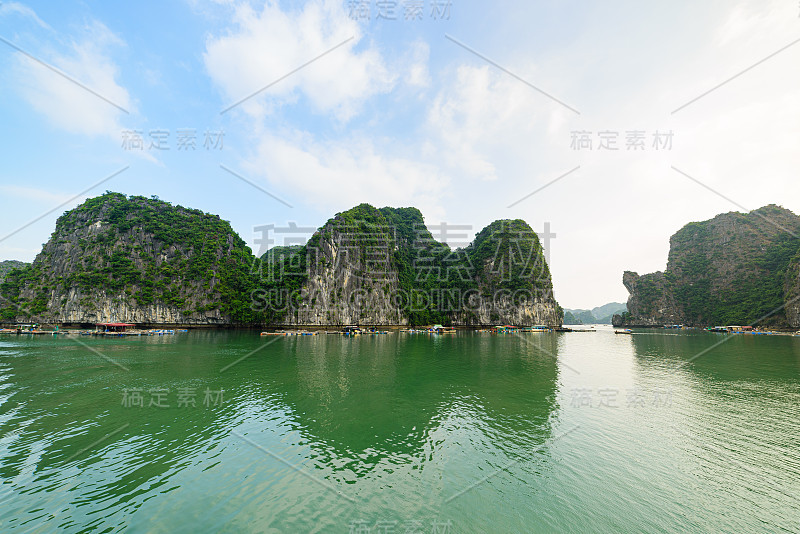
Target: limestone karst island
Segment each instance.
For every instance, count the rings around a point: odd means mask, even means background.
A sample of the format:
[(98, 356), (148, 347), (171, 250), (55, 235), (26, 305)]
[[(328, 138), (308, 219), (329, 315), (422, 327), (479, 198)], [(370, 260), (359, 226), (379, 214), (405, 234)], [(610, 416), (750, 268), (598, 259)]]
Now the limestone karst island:
[[(273, 247), (259, 258), (221, 217), (155, 199), (109, 192), (89, 200), (59, 217), (53, 234), (31, 265), (13, 261), (2, 262), (2, 318), (8, 328), (21, 324), (80, 328), (117, 324), (146, 328), (225, 327), (410, 327), (537, 328), (561, 328), (566, 313), (556, 302), (548, 264), (536, 233), (523, 220), (498, 220), (481, 230), (467, 247), (454, 249), (435, 240), (416, 208), (377, 208), (365, 203), (334, 216), (303, 245)], [(773, 204), (746, 214), (730, 212), (706, 221), (688, 224), (670, 238), (669, 262), (665, 271), (640, 276), (626, 270), (622, 282), (630, 294), (626, 309), (612, 318), (615, 327), (679, 326), (705, 328), (733, 325), (746, 329), (790, 330), (800, 326), (800, 217)]]
[(9, 271), (1, 288), (3, 300), (2, 316), (5, 321), (70, 326), (121, 323), (154, 327), (197, 326), (420, 326), (434, 324), (450, 326), (561, 326), (563, 312), (554, 298), (550, 273), (536, 234), (523, 220), (498, 220), (481, 230), (469, 246), (454, 250), (434, 239), (416, 208), (375, 208), (365, 203), (332, 217), (304, 246), (273, 248), (258, 259), (228, 224), (217, 216), (154, 199), (110, 193), (89, 200), (61, 216), (52, 235), (32, 264)]

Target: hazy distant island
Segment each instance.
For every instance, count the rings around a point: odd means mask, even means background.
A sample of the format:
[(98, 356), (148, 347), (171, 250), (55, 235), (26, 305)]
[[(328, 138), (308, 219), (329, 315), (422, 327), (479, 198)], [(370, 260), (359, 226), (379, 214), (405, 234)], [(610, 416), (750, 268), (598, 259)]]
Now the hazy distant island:
[(536, 233), (522, 220), (498, 220), (481, 230), (469, 246), (457, 250), (435, 240), (425, 226), (421, 212), (415, 208), (378, 208), (363, 203), (332, 218), (314, 234), (306, 245), (274, 248), (258, 259), (240, 236), (218, 216), (151, 198), (108, 192), (64, 213), (57, 221), (55, 231), (31, 265), (16, 263), (0, 286), (0, 313), (4, 322), (36, 322), (71, 325), (113, 321), (158, 325), (232, 326), (263, 325), (413, 325), (434, 324), (473, 326), (501, 324), (561, 326), (563, 313), (553, 294), (550, 272)]
[(15, 260), (6, 260), (4, 261), (0, 261), (0, 284), (4, 281), (6, 277), (9, 272), (15, 269), (20, 269), (28, 265), (27, 263)]
[(564, 309), (564, 325), (608, 324), (612, 324), (612, 318), (614, 315), (621, 314), (627, 311), (627, 307), (625, 303), (619, 303), (614, 302), (596, 307), (590, 310), (586, 309)]
[(781, 328), (794, 328), (800, 326), (800, 218), (790, 211), (775, 205), (769, 205), (745, 214), (734, 212), (722, 214), (706, 221), (689, 223), (671, 237), (666, 271), (642, 275), (627, 270), (623, 276), (623, 283), (630, 294), (627, 304), (627, 311), (612, 318), (614, 326), (658, 326), (668, 324), (684, 324), (690, 326), (733, 325), (754, 325)]

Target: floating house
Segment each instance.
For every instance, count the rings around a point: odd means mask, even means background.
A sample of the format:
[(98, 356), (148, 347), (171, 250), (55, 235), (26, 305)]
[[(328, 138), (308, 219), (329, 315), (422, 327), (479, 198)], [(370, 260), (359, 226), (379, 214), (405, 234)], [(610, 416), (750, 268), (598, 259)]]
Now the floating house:
[(135, 327), (135, 324), (127, 323), (96, 323), (96, 333), (120, 333), (118, 334), (126, 333), (130, 329)]
[(547, 332), (551, 330), (550, 326), (542, 325), (533, 325), (535, 326), (524, 327), (520, 327), (519, 330), (521, 332)]
[(433, 326), (430, 330), (431, 331), (438, 334), (451, 333), (456, 333), (456, 329), (451, 327), (446, 327), (442, 325), (438, 324), (434, 325)]
[(498, 325), (492, 328), (493, 331), (499, 334), (514, 333), (518, 331), (518, 329), (516, 326), (508, 325)]

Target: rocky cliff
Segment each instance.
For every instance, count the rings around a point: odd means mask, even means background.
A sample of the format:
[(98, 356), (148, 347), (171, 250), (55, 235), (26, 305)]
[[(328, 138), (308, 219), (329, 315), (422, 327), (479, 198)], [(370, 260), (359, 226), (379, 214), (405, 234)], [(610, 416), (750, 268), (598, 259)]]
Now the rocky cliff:
[(262, 269), (268, 285), (256, 298), (265, 313), (281, 310), (275, 322), (288, 325), (360, 324), (381, 325), (429, 324), (484, 325), (503, 323), (525, 325), (540, 324), (561, 325), (562, 312), (553, 296), (551, 278), (537, 236), (524, 221), (497, 221), (478, 233), (474, 242), (464, 249), (453, 249), (435, 240), (426, 227), (421, 213), (415, 208), (377, 208), (363, 204), (331, 218), (301, 249), (283, 250), (265, 259)]
[(550, 273), (537, 235), (526, 222), (517, 219), (495, 221), (478, 233), (475, 239), (463, 252), (467, 283), (456, 285), (468, 295), (464, 300), (464, 307), (451, 314), (454, 324), (479, 325), (499, 324), (532, 325), (539, 324), (560, 326), (563, 318), (563, 311), (555, 300)]
[[(288, 312), (275, 322), (286, 325), (400, 325), (409, 323), (397, 299), (399, 288), (399, 275), (394, 253), (399, 247), (397, 229), (388, 222), (382, 213), (367, 205), (361, 205), (331, 219), (314, 235), (302, 251), (287, 252), (289, 261), (304, 259), (303, 283), (298, 293), (299, 299), (287, 299), (290, 305)], [(295, 267), (283, 270), (284, 276), (297, 274)], [(279, 289), (287, 288), (287, 283), (279, 284)]]
[(657, 326), (667, 324), (705, 325), (724, 324), (756, 324), (764, 326), (797, 326), (800, 312), (792, 298), (800, 291), (797, 273), (797, 255), (800, 248), (800, 218), (788, 210), (772, 204), (745, 214), (734, 212), (719, 215), (708, 221), (689, 223), (671, 237), (666, 271), (643, 275), (627, 271), (623, 274), (623, 283), (630, 294), (627, 313), (615, 318), (615, 326)]
[[(626, 271), (623, 276), (623, 284), (628, 291), (630, 295), (627, 305), (628, 313), (623, 316), (630, 317), (626, 325), (645, 326), (661, 326), (665, 324), (681, 324), (685, 322), (685, 318), (682, 307), (676, 301), (672, 286), (663, 272), (650, 273), (640, 276), (636, 272)], [(619, 327), (622, 323), (618, 318), (615, 323), (612, 318), (612, 323)]]
[(2, 315), (5, 320), (72, 323), (90, 323), (108, 321), (173, 324), (216, 325), (259, 320), (250, 309), (247, 294), (256, 278), (249, 274), (252, 256), (242, 239), (233, 232), (229, 224), (216, 216), (170, 204), (156, 199), (109, 193), (92, 199), (61, 216), (50, 239), (31, 265), (10, 275), (0, 288), (4, 298)]
[(417, 208), (375, 208), (365, 203), (333, 217), (303, 246), (277, 247), (257, 260), (229, 224), (216, 216), (157, 200), (108, 192), (60, 216), (50, 239), (31, 265), (12, 271), (0, 287), (0, 313), (4, 321), (32, 321), (50, 323), (90, 323), (110, 321), (162, 324), (217, 325), (393, 325), (454, 324), (458, 325), (533, 324), (561, 325), (562, 312), (553, 296), (550, 274), (537, 236), (523, 220), (496, 221), (478, 233), (474, 242), (464, 249), (454, 249), (433, 239)]

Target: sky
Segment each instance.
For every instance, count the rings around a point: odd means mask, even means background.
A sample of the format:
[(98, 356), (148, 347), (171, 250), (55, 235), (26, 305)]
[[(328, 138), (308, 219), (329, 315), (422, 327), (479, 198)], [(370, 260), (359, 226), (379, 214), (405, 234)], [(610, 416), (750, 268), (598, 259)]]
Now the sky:
[(621, 282), (623, 271), (651, 272), (665, 269), (670, 236), (687, 223), (774, 203), (800, 214), (800, 6), (796, 0), (633, 2), (488, 2), (447, 0), (263, 2), (186, 0), (171, 2), (4, 2), (0, 9), (0, 259), (32, 260), (52, 233), (58, 215), (107, 190), (151, 197), (221, 215), (256, 252), (306, 236), (335, 214), (364, 202), (377, 206), (417, 206), (440, 239), (461, 247), (493, 219), (525, 219), (544, 241), (558, 302), (566, 308), (588, 308), (628, 298)]

